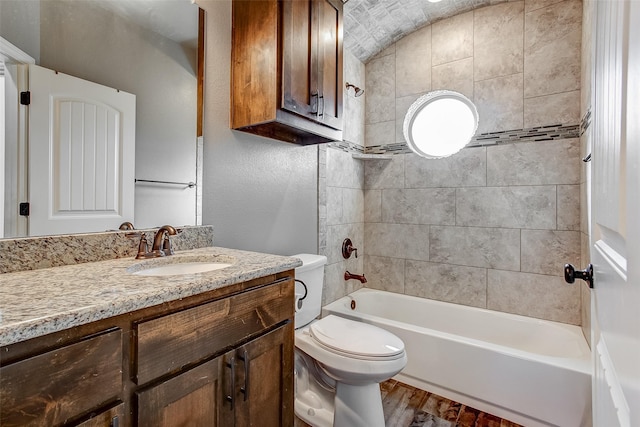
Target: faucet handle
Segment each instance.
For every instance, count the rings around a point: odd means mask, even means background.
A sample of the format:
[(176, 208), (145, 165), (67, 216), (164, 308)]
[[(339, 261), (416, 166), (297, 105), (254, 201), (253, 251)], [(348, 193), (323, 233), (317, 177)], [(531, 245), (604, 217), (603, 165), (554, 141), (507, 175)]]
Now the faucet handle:
[(174, 253), (171, 243), (170, 238), (168, 234), (165, 234), (163, 244), (163, 251), (167, 256), (175, 254)]
[(355, 252), (355, 258), (357, 258), (357, 248), (354, 248), (352, 242), (350, 238), (346, 238), (343, 242), (342, 247), (342, 252), (343, 258), (347, 259), (350, 258), (352, 252)]
[(140, 259), (145, 258), (148, 251), (148, 244), (145, 233), (141, 233), (140, 240), (138, 248), (138, 252), (135, 258), (136, 259)]

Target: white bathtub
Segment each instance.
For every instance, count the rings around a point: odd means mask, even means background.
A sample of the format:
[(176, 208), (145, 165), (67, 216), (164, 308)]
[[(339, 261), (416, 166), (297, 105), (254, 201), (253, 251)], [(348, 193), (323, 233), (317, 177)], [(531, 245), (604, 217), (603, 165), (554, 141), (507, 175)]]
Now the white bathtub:
[[(408, 357), (407, 367), (395, 379), (529, 427), (541, 426), (582, 427), (591, 426), (591, 386), (590, 351), (580, 328), (576, 326), (387, 292), (367, 289), (361, 289), (322, 308), (324, 314), (334, 314), (376, 325), (394, 333), (404, 341)], [(351, 309), (351, 302), (355, 300), (355, 309)]]

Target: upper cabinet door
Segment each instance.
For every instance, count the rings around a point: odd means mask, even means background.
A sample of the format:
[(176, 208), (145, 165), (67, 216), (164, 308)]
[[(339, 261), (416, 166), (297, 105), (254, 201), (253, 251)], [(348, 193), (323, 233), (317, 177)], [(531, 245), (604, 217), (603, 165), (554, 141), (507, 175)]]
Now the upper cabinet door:
[(286, 0), (282, 4), (283, 22), (282, 36), (283, 38), (282, 109), (289, 111), (339, 130), (342, 130), (342, 70), (342, 2), (330, 0), (308, 0), (296, 1)]
[(342, 99), (343, 95), (342, 60), (342, 0), (233, 0), (231, 91), (231, 127), (241, 131), (302, 145), (315, 144), (342, 140)]
[(116, 229), (123, 221), (134, 221), (135, 118), (135, 96), (121, 91), (34, 65), (29, 65), (29, 87), (31, 94), (29, 109), (29, 196), (30, 200), (29, 235), (60, 234)]
[(317, 33), (314, 29), (317, 25), (317, 14), (313, 13), (313, 0), (292, 1), (288, 0), (282, 3), (283, 25), (282, 34), (283, 42), (282, 105), (283, 109), (313, 120), (318, 119), (319, 90), (318, 71), (318, 58), (316, 46)]
[(344, 91), (343, 80), (343, 35), (342, 12), (342, 2), (333, 0), (314, 0), (315, 10), (318, 17), (317, 47), (318, 79), (319, 85), (318, 118), (321, 122), (333, 128), (342, 130), (343, 126), (343, 95)]

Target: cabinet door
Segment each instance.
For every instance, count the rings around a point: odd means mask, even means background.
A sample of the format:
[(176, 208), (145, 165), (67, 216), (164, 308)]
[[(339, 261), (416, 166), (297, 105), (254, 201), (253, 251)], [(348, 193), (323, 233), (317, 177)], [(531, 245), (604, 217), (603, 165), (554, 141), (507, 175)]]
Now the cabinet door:
[(318, 17), (313, 8), (314, 0), (283, 0), (282, 5), (283, 26), (282, 31), (283, 36), (282, 109), (295, 113), (312, 120), (318, 120), (319, 88), (318, 76), (317, 33), (317, 21)]
[(317, 39), (318, 73), (318, 90), (320, 94), (318, 104), (318, 120), (330, 127), (341, 130), (343, 126), (343, 95), (344, 91), (343, 80), (343, 35), (342, 12), (342, 2), (334, 0), (314, 0), (314, 10), (317, 17), (318, 32)]
[(122, 403), (110, 409), (98, 414), (83, 422), (79, 423), (76, 427), (122, 427), (125, 425), (124, 420), (124, 404)]
[(250, 342), (234, 351), (236, 363), (235, 375), (236, 397), (236, 427), (251, 426), (270, 427), (293, 426), (293, 322), (290, 322)]
[(220, 419), (220, 406), (222, 402), (222, 390), (220, 382), (221, 362), (222, 358), (218, 357), (144, 391), (137, 392), (138, 402), (138, 427), (173, 427), (178, 426), (201, 427), (225, 426)]

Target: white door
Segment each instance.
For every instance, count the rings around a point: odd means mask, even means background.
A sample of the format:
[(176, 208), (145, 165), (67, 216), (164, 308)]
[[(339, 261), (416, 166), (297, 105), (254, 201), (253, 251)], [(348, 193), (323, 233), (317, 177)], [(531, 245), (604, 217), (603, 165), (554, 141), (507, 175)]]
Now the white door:
[(30, 64), (29, 69), (29, 86), (31, 101), (29, 108), (29, 235), (60, 234), (108, 230), (117, 228), (124, 220), (133, 222), (134, 211), (135, 125), (135, 96), (130, 94)]
[(591, 198), (591, 254), (595, 272), (595, 282), (592, 297), (592, 347), (594, 367), (593, 395), (594, 427), (640, 426), (640, 30), (640, 3), (636, 1), (595, 1), (594, 27), (595, 31), (595, 67), (594, 71)]

